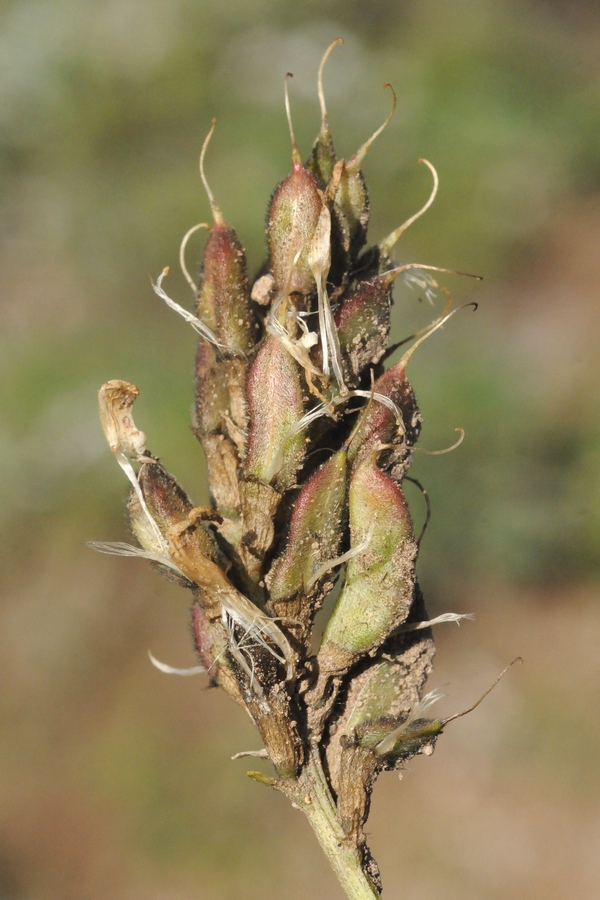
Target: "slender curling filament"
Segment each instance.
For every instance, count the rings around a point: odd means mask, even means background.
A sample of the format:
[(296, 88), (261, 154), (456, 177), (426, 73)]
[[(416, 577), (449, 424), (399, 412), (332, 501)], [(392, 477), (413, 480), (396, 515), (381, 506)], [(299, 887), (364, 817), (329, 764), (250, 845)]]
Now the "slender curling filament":
[(341, 555), (325, 562), (318, 568), (305, 585), (305, 590), (309, 591), (320, 578), (332, 569), (342, 565), (352, 559), (363, 553), (368, 547), (371, 542), (374, 531), (375, 523), (372, 522), (365, 538), (359, 543)]
[(199, 223), (188, 230), (182, 239), (179, 252), (179, 259), (180, 267), (185, 278), (192, 290), (196, 295), (197, 287), (188, 270), (185, 261), (185, 252), (189, 239), (194, 233), (200, 229), (210, 230), (210, 226), (206, 223)]
[(327, 112), (323, 88), (323, 73), (325, 64), (331, 52), (336, 45), (341, 45), (345, 42), (342, 37), (337, 38), (329, 45), (324, 54), (321, 61), (318, 72), (318, 96), (321, 110), (322, 124), (322, 128), (323, 132), (327, 132), (329, 128)]
[(413, 449), (426, 455), (437, 456), (446, 454), (452, 452), (460, 446), (464, 440), (465, 436), (465, 430), (459, 427), (454, 429), (455, 431), (461, 434), (455, 443), (446, 448), (438, 450), (432, 450), (424, 448), (416, 447)]
[(472, 706), (461, 712), (452, 715), (442, 721), (442, 726), (446, 726), (450, 722), (456, 719), (464, 716), (476, 709), (496, 686), (510, 668), (517, 662), (523, 663), (522, 657), (516, 657), (499, 675), (492, 684)]
[(200, 674), (206, 674), (207, 670), (204, 666), (200, 665), (184, 668), (176, 668), (162, 662), (155, 658), (150, 650), (148, 650), (148, 654), (151, 664), (160, 671), (166, 674), (188, 677)]
[(157, 280), (156, 284), (151, 282), (154, 292), (172, 309), (188, 322), (197, 333), (219, 349), (228, 350), (227, 346), (220, 343), (210, 328), (196, 316), (171, 299), (166, 293), (162, 287), (162, 283), (164, 279), (169, 273), (169, 267), (165, 267)]
[(419, 164), (424, 164), (430, 169), (434, 181), (432, 190), (428, 200), (421, 209), (388, 235), (378, 246), (380, 250), (389, 253), (403, 232), (426, 212), (430, 208), (434, 201), (439, 187), (439, 180), (437, 172), (434, 166), (427, 160), (423, 158), (418, 160)]
[(383, 88), (390, 88), (393, 96), (393, 103), (391, 111), (383, 123), (350, 159), (346, 167), (349, 170), (359, 170), (366, 155), (372, 144), (387, 126), (393, 117), (395, 113), (397, 105), (397, 96), (391, 84), (387, 82), (383, 84)]
[(417, 547), (420, 548), (420, 545), (428, 527), (431, 517), (432, 510), (431, 509), (431, 503), (429, 495), (427, 491), (418, 479), (405, 475), (404, 479), (414, 484), (419, 490), (426, 504), (426, 516), (418, 538), (416, 540)]
[(427, 332), (416, 341), (405, 353), (399, 362), (399, 367), (403, 370), (405, 370), (415, 350), (436, 331), (440, 328), (452, 317), (463, 309), (470, 307), (477, 311), (478, 303), (471, 302), (464, 305), (453, 310), (432, 324)]

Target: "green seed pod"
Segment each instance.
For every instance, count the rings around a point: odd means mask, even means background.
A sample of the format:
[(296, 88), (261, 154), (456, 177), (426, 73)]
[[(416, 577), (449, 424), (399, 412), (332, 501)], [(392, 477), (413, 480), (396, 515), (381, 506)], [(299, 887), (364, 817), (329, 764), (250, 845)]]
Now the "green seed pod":
[(322, 597), (323, 579), (331, 580), (331, 567), (327, 568), (327, 563), (333, 562), (339, 551), (343, 530), (343, 517), (345, 509), (347, 452), (343, 449), (332, 456), (311, 478), (303, 487), (295, 501), (285, 550), (275, 561), (266, 579), (274, 612), (278, 616), (285, 616), (301, 622), (305, 631), (312, 621), (318, 601)]
[(407, 618), (413, 599), (415, 580), (414, 565), (418, 549), (413, 537), (409, 511), (400, 488), (376, 466), (377, 451), (373, 451), (356, 469), (349, 485), (349, 511), (351, 535), (351, 549), (363, 545), (364, 549), (349, 561), (345, 584), (326, 629), (318, 657), (320, 672), (324, 674), (343, 673), (358, 660), (378, 648), (396, 627)]
[(267, 336), (249, 372), (247, 383), (247, 397), (251, 423), (245, 467), (245, 477), (254, 477), (268, 484), (272, 481), (279, 491), (294, 485), (296, 472), (301, 465), (305, 455), (305, 436), (303, 432), (293, 433), (293, 429), (304, 413), (301, 382), (297, 364), (288, 352), (274, 336)]
[[(367, 733), (373, 723), (390, 722), (390, 726), (382, 732), (382, 739), (417, 706), (424, 685), (431, 671), (434, 652), (433, 640), (429, 630), (396, 635), (385, 643), (385, 657), (380, 654), (365, 664), (347, 680), (336, 702), (336, 708), (341, 710), (336, 719), (336, 729), (327, 749), (327, 762), (337, 799), (338, 812), (346, 834), (359, 834), (368, 813), (371, 789), (375, 778), (382, 769), (388, 767), (387, 762), (359, 740), (359, 734)], [(421, 594), (417, 587), (410, 617), (422, 620), (426, 614)]]
[(293, 133), (289, 111), (286, 79), (286, 105), (292, 143), (292, 172), (276, 187), (270, 203), (267, 224), (267, 235), (271, 270), (277, 291), (305, 295), (313, 293), (315, 289), (314, 277), (308, 262), (308, 256), (323, 204), (322, 196), (314, 176), (303, 166)]

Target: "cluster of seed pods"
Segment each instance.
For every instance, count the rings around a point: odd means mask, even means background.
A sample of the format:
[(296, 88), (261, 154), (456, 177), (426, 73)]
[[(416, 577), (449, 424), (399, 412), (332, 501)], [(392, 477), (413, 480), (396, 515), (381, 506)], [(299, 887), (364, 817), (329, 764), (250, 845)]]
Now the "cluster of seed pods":
[[(367, 247), (369, 198), (360, 165), (373, 141), (391, 117), (349, 160), (337, 157), (330, 131), (322, 88), (323, 66), (336, 40), (324, 55), (317, 81), (323, 121), (307, 162), (303, 162), (293, 135), (286, 84), (286, 103), (292, 143), (292, 170), (273, 192), (267, 215), (268, 259), (254, 280), (249, 279), (243, 246), (212, 195), (204, 173), (204, 160), (214, 124), (201, 152), (201, 172), (213, 214), (208, 236), (197, 284), (181, 266), (197, 298), (195, 312), (188, 312), (169, 299), (159, 278), (154, 290), (184, 315), (200, 334), (196, 359), (193, 428), (205, 454), (211, 495), (211, 508), (196, 508), (176, 480), (150, 452), (130, 413), (138, 388), (123, 381), (111, 381), (100, 390), (101, 419), (111, 449), (131, 481), (128, 515), (138, 545), (97, 545), (101, 550), (148, 557), (169, 577), (191, 591), (193, 632), (202, 669), (251, 715), (281, 784), (298, 781), (310, 752), (319, 753), (345, 836), (361, 845), (372, 785), (380, 770), (399, 768), (415, 753), (430, 753), (446, 721), (422, 717), (433, 696), (421, 697), (435, 649), (415, 571), (418, 545), (402, 488), (422, 421), (405, 369), (416, 346), (452, 315), (447, 310), (422, 333), (400, 360), (386, 370), (394, 279), (412, 269), (422, 278), (431, 265), (394, 265), (390, 252), (405, 228), (430, 205), (438, 185), (433, 168), (434, 190), (422, 210), (375, 246)], [(339, 579), (344, 581), (321, 638), (314, 619)]]

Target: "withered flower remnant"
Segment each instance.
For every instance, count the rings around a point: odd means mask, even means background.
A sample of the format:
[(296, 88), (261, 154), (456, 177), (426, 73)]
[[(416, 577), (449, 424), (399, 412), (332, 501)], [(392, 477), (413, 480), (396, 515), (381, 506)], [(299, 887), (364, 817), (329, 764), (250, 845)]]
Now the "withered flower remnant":
[[(97, 550), (146, 557), (192, 594), (192, 628), (202, 671), (245, 709), (260, 734), (265, 749), (244, 753), (270, 759), (275, 777), (250, 771), (249, 775), (280, 790), (306, 814), (345, 891), (354, 900), (381, 897), (380, 873), (367, 847), (364, 830), (374, 780), (382, 769), (400, 769), (413, 755), (430, 753), (450, 719), (425, 719), (423, 713), (437, 695), (422, 695), (435, 655), (430, 625), (463, 618), (449, 613), (428, 621), (416, 574), (418, 546), (403, 488), (421, 425), (421, 415), (405, 369), (415, 349), (455, 313), (446, 311), (420, 333), (399, 361), (386, 369), (394, 279), (409, 272), (429, 288), (424, 271), (449, 271), (415, 263), (396, 265), (389, 254), (403, 231), (431, 205), (438, 185), (433, 165), (434, 189), (425, 206), (385, 239), (366, 250), (370, 203), (361, 167), (366, 152), (392, 116), (397, 102), (383, 125), (347, 161), (336, 156), (323, 93), (323, 65), (339, 38), (328, 47), (317, 75), (322, 126), (304, 165), (293, 134), (286, 78), (285, 101), (292, 146), (292, 169), (274, 191), (267, 215), (267, 258), (255, 280), (249, 279), (243, 245), (219, 208), (205, 177), (204, 160), (215, 125), (214, 120), (201, 152), (200, 169), (214, 224), (192, 227), (182, 242), (181, 264), (196, 297), (195, 311), (188, 311), (165, 295), (161, 275), (153, 289), (199, 332), (193, 428), (206, 456), (211, 508), (196, 508), (178, 482), (146, 448), (146, 436), (136, 428), (130, 411), (139, 391), (126, 381), (110, 381), (100, 389), (100, 416), (109, 446), (131, 483), (128, 510), (131, 528), (140, 545), (98, 544)], [(201, 227), (209, 231), (197, 284), (188, 274), (183, 255), (188, 236)], [(314, 618), (339, 579), (342, 587), (320, 640)], [(155, 662), (165, 672), (189, 673)]]

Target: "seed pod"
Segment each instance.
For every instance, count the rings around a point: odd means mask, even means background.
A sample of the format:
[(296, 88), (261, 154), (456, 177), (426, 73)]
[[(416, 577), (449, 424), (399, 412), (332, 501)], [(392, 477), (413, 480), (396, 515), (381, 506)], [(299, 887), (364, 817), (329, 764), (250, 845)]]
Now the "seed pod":
[[(330, 736), (326, 749), (327, 763), (332, 785), (337, 797), (337, 810), (345, 832), (359, 839), (362, 835), (362, 826), (368, 814), (372, 786), (378, 773), (387, 766), (386, 760), (358, 742), (357, 732), (368, 724), (384, 720), (393, 723), (385, 735), (417, 705), (424, 685), (431, 671), (434, 652), (433, 640), (430, 631), (395, 634), (385, 643), (385, 656), (380, 651), (374, 659), (366, 661), (343, 680), (342, 688), (335, 701), (336, 715), (336, 729)], [(417, 586), (409, 618), (427, 618), (421, 593)]]
[(343, 673), (360, 658), (372, 652), (381, 645), (395, 628), (407, 618), (413, 599), (415, 579), (414, 570), (417, 548), (412, 533), (410, 515), (401, 490), (376, 464), (377, 451), (373, 451), (356, 469), (349, 485), (349, 511), (352, 547), (365, 542), (366, 548), (348, 562), (345, 584), (324, 634), (323, 644), (317, 657), (321, 674)]
[[(159, 542), (146, 512), (142, 509), (136, 492), (131, 489), (128, 504), (128, 511), (131, 528), (143, 549), (155, 554), (168, 556), (167, 541), (167, 534), (170, 528), (187, 519), (194, 506), (175, 478), (166, 471), (158, 461), (153, 460), (142, 465), (138, 474), (138, 481), (147, 509), (163, 540)], [(201, 552), (214, 562), (218, 562), (220, 558), (218, 547), (213, 533), (203, 522), (199, 522), (194, 534), (194, 538)], [(189, 580), (178, 576), (171, 567), (159, 565), (159, 569), (171, 579), (187, 587), (191, 586)]]
[(390, 327), (391, 287), (394, 277), (384, 273), (371, 281), (363, 281), (340, 305), (335, 317), (339, 342), (348, 383), (353, 386), (357, 384), (364, 369), (379, 362), (386, 350)]
[(193, 417), (193, 429), (204, 450), (212, 499), (216, 508), (224, 518), (238, 516), (240, 503), (238, 483), (238, 471), (243, 450), (231, 437), (238, 434), (239, 430), (228, 416), (232, 406), (230, 393), (228, 389), (227, 367), (241, 362), (236, 358), (226, 360), (217, 358), (215, 348), (205, 341), (200, 340), (196, 356), (195, 403)]
[(245, 357), (255, 342), (257, 325), (251, 309), (245, 254), (235, 231), (227, 224), (207, 182), (204, 171), (204, 156), (215, 126), (215, 120), (204, 143), (200, 159), (200, 172), (212, 209), (214, 224), (204, 250), (197, 304), (198, 318), (207, 324), (221, 345), (220, 351), (202, 338), (197, 351), (194, 429), (205, 451), (214, 500), (223, 515), (236, 515), (239, 507), (237, 476), (240, 460), (245, 456), (245, 434), (247, 430), (247, 411), (245, 397), (245, 383), (247, 372), (247, 361)]
[(254, 477), (268, 484), (272, 481), (277, 489), (282, 490), (291, 487), (295, 482), (295, 473), (302, 463), (305, 453), (305, 437), (303, 433), (291, 434), (296, 423), (302, 418), (304, 411), (300, 378), (297, 364), (288, 352), (274, 336), (267, 336), (249, 372), (247, 383), (247, 397), (251, 423), (245, 467), (245, 477)]
[(308, 261), (308, 255), (323, 203), (321, 193), (314, 176), (303, 166), (292, 128), (286, 80), (286, 106), (292, 144), (292, 171), (276, 188), (272, 197), (268, 213), (267, 232), (271, 269), (277, 291), (305, 295), (311, 294), (316, 287)]
[(345, 504), (347, 451), (343, 449), (332, 456), (311, 478), (302, 488), (294, 505), (286, 547), (282, 554), (277, 557), (266, 579), (273, 609), (277, 616), (285, 616), (301, 622), (303, 633), (310, 626), (323, 590), (323, 579), (331, 580), (331, 569), (324, 568), (324, 563), (333, 562), (339, 551), (343, 530), (343, 519)]
[[(159, 462), (143, 463), (138, 473), (138, 480), (149, 510), (162, 533), (166, 537), (168, 530), (173, 526), (186, 520), (194, 507), (190, 499), (173, 476), (165, 470)], [(214, 534), (205, 522), (199, 520), (195, 532), (199, 550), (214, 562), (218, 562), (220, 558), (218, 547)], [(217, 518), (214, 514), (210, 515), (207, 510), (207, 517)]]

